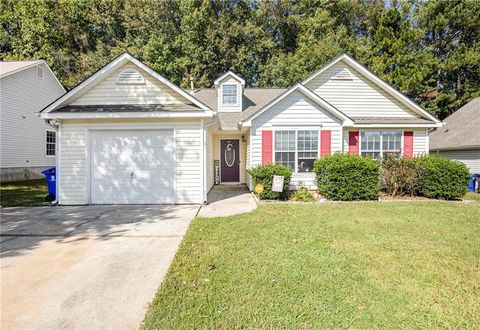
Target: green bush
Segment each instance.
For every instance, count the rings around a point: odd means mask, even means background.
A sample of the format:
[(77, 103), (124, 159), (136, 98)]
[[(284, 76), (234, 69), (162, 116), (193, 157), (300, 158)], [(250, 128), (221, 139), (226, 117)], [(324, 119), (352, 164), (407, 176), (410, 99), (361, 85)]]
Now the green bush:
[[(289, 189), (292, 173), (292, 169), (288, 167), (277, 164), (268, 164), (266, 165), (260, 165), (249, 170), (250, 175), (251, 175), (254, 187), (258, 184), (262, 184), (264, 188), (263, 192), (259, 194), (259, 199), (277, 199), (284, 200), (288, 199), (289, 195)], [(284, 184), (282, 192), (275, 192), (271, 191), (273, 178), (274, 175), (284, 176)]]
[(379, 163), (372, 159), (368, 158), (364, 158), (357, 155), (343, 154), (336, 154), (332, 156), (323, 157), (315, 162), (314, 167), (319, 192), (327, 199), (348, 201), (355, 200), (374, 200), (378, 198), (380, 188), (379, 171)]
[(470, 175), (466, 165), (458, 161), (436, 156), (425, 156), (417, 159), (417, 161), (421, 171), (421, 176), (419, 186), (419, 193), (424, 196), (430, 198), (455, 199), (459, 198), (466, 194)]
[(307, 202), (311, 202), (315, 201), (315, 199), (311, 192), (307, 189), (303, 183), (304, 182), (299, 182), (298, 186), (297, 186), (295, 191), (292, 193), (291, 200), (296, 201)]
[(400, 195), (416, 195), (418, 192), (420, 182), (421, 174), (417, 159), (408, 157), (399, 158), (399, 159), (391, 155), (387, 155), (382, 161), (381, 168), (381, 174), (385, 188), (387, 193), (393, 196)]

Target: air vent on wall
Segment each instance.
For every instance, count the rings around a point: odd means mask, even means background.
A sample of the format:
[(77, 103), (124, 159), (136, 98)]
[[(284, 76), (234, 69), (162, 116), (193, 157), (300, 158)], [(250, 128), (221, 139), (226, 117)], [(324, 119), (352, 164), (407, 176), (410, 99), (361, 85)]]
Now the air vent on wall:
[(351, 72), (346, 68), (339, 68), (334, 71), (331, 76), (331, 79), (344, 80), (349, 80), (353, 79), (353, 76)]
[(123, 70), (118, 76), (116, 82), (118, 84), (124, 84), (133, 85), (144, 84), (145, 80), (142, 74), (138, 71), (134, 69), (130, 68)]

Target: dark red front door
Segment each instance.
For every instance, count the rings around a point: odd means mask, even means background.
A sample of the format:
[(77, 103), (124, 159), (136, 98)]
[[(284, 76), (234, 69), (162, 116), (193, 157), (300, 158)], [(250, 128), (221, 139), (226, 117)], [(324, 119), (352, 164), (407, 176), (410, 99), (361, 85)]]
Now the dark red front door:
[(231, 139), (233, 140), (221, 140), (220, 156), (221, 172), (221, 183), (235, 182), (239, 182), (239, 168), (240, 164), (239, 153), (239, 140)]

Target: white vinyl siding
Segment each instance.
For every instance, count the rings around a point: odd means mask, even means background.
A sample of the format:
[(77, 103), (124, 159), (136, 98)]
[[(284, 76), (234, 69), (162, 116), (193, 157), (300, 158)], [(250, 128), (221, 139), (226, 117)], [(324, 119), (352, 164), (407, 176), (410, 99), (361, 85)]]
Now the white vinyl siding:
[(207, 187), (207, 192), (211, 189), (214, 184), (214, 165), (213, 158), (214, 160), (213, 153), (213, 133), (212, 131), (207, 129), (206, 138), (206, 157), (207, 165), (206, 163)]
[[(112, 73), (103, 80), (70, 103), (72, 105), (96, 105), (100, 104), (104, 105), (119, 104), (185, 104), (190, 102), (173, 90), (132, 63), (128, 63)], [(118, 76), (127, 69), (135, 70), (142, 74), (145, 80), (145, 84), (117, 84)]]
[[(428, 136), (427, 129), (423, 128), (405, 128), (401, 131), (414, 131), (413, 142), (413, 155), (418, 156), (428, 154), (428, 141), (429, 137)], [(343, 152), (347, 153), (349, 150), (349, 143), (348, 145), (349, 137), (349, 132), (352, 131), (397, 131), (400, 129), (384, 128), (375, 128), (367, 129), (358, 128), (354, 129), (344, 129), (343, 138)], [(402, 140), (402, 149), (403, 147), (403, 138)]]
[[(275, 131), (275, 129), (314, 130), (331, 130), (331, 153), (342, 152), (342, 130), (341, 123), (332, 115), (327, 110), (323, 109), (313, 101), (300, 92), (295, 91), (253, 120), (250, 130), (251, 158), (252, 167), (262, 164), (262, 130), (268, 130)], [(307, 187), (316, 188), (314, 173), (294, 173), (292, 177), (292, 186), (296, 186), (301, 180)]]
[[(474, 149), (470, 150), (459, 150), (443, 151), (439, 151), (438, 154), (443, 157), (457, 160), (465, 164), (469, 169), (471, 174), (472, 173), (480, 174), (480, 149)], [(432, 151), (432, 153), (437, 153), (436, 151)]]
[(175, 176), (175, 203), (201, 203), (203, 198), (203, 180), (201, 150), (202, 129), (199, 122), (179, 122), (163, 120), (72, 120), (64, 122), (61, 126), (59, 160), (61, 164), (59, 173), (60, 187), (60, 204), (67, 205), (77, 205), (88, 204), (90, 200), (89, 186), (90, 182), (90, 163), (88, 147), (89, 130), (122, 129), (135, 130), (150, 129), (173, 129), (175, 136), (175, 159), (176, 163)]
[(45, 147), (46, 129), (55, 130), (52, 126), (46, 124), (44, 120), (40, 118), (37, 113), (64, 93), (64, 90), (48, 68), (42, 64), (44, 68), (43, 79), (36, 78), (36, 66), (31, 67), (4, 77), (0, 79), (0, 142), (0, 168), (48, 167), (55, 165), (55, 158), (46, 156)]
[[(415, 113), (388, 93), (343, 61), (340, 61), (307, 83), (306, 87), (312, 90), (348, 116), (353, 117), (406, 117), (404, 118), (419, 117)], [(332, 73), (343, 69), (348, 69), (352, 75), (352, 79), (331, 79)]]

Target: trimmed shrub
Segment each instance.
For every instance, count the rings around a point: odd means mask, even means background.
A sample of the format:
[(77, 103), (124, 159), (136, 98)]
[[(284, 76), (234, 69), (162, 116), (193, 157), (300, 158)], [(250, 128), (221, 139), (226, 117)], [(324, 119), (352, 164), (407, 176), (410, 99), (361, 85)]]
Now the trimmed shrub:
[[(277, 164), (268, 164), (266, 165), (260, 165), (249, 170), (250, 175), (251, 175), (254, 187), (258, 184), (262, 184), (264, 188), (263, 192), (259, 194), (259, 199), (277, 199), (284, 200), (288, 199), (289, 195), (289, 189), (292, 173), (293, 172), (291, 168)], [(271, 191), (273, 179), (274, 175), (284, 176), (284, 184), (282, 192), (275, 192)]]
[(466, 194), (470, 175), (466, 165), (458, 161), (445, 158), (438, 156), (425, 156), (417, 159), (418, 164), (420, 167), (421, 175), (419, 187), (419, 193), (424, 196), (430, 198), (455, 199), (460, 198)]
[(420, 169), (418, 165), (417, 159), (413, 158), (405, 157), (399, 159), (391, 155), (387, 155), (382, 161), (381, 168), (381, 173), (385, 187), (387, 193), (392, 196), (401, 195), (414, 195), (418, 193), (421, 175)]
[(343, 154), (336, 154), (332, 156), (323, 157), (316, 161), (314, 165), (314, 171), (316, 175), (317, 184), (319, 192), (327, 199), (348, 201), (357, 200), (374, 200), (378, 199), (380, 189), (379, 170), (379, 163), (372, 159), (368, 158), (364, 158), (357, 155)]
[(302, 181), (298, 183), (297, 189), (293, 192), (291, 196), (291, 200), (296, 201), (307, 202), (311, 202), (315, 201), (315, 198), (312, 194), (305, 186)]

